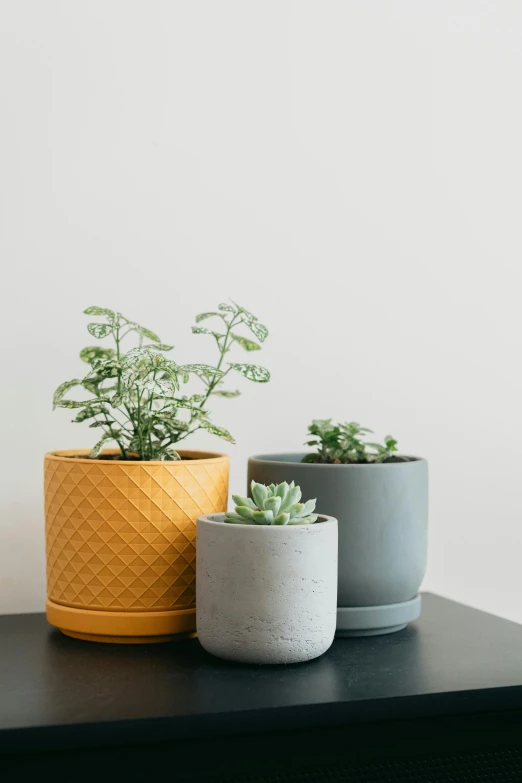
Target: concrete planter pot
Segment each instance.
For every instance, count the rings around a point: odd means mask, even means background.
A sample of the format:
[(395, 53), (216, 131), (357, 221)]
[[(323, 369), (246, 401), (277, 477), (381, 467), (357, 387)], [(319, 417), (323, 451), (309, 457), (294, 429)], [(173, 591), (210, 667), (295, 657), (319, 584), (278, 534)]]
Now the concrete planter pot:
[(428, 520), (428, 465), (424, 459), (375, 465), (329, 465), (300, 463), (304, 453), (260, 455), (249, 459), (248, 486), (252, 480), (267, 484), (294, 480), (301, 488), (305, 498), (317, 498), (317, 511), (335, 516), (339, 522), (339, 553), (337, 635), (359, 636), (380, 634), (399, 630), (420, 616), (421, 603), (418, 591), (426, 569)]
[(337, 520), (321, 515), (315, 524), (288, 526), (250, 525), (223, 523), (224, 513), (199, 517), (197, 523), (196, 605), (198, 637), (203, 647), (209, 652), (221, 658), (247, 663), (266, 664), (283, 664), (307, 661), (322, 655), (332, 645), (336, 624), (337, 565)]

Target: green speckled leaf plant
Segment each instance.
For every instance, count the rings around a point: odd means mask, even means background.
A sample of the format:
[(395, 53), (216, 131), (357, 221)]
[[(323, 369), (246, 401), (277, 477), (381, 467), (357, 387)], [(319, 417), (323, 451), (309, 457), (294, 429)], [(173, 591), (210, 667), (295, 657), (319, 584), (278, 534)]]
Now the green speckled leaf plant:
[[(219, 304), (217, 311), (200, 314), (196, 318), (197, 324), (210, 318), (219, 319), (219, 332), (197, 326), (192, 328), (193, 333), (211, 335), (216, 343), (219, 355), (216, 366), (199, 363), (180, 365), (163, 354), (173, 351), (173, 346), (162, 342), (156, 334), (108, 308), (88, 307), (84, 314), (102, 317), (104, 321), (88, 323), (87, 329), (95, 339), (112, 338), (115, 347), (90, 346), (80, 351), (80, 358), (91, 367), (86, 376), (61, 383), (54, 393), (52, 406), (79, 410), (73, 422), (89, 421), (89, 427), (100, 429), (101, 435), (89, 456), (97, 459), (106, 443), (115, 442), (120, 450), (119, 460), (179, 460), (175, 446), (197, 431), (202, 429), (233, 443), (234, 439), (230, 433), (210, 420), (207, 405), (211, 396), (236, 397), (240, 391), (223, 388), (225, 377), (234, 372), (254, 382), (264, 383), (270, 379), (270, 373), (265, 368), (249, 363), (225, 362), (225, 358), (236, 343), (247, 352), (257, 351), (268, 335), (268, 330), (248, 311), (234, 303)], [(187, 396), (180, 389), (195, 375), (203, 387), (201, 392)], [(65, 396), (75, 386), (90, 396), (82, 400), (72, 400)], [(130, 334), (139, 343), (126, 352), (122, 351), (122, 342)], [(242, 326), (248, 328), (259, 342), (250, 339), (234, 331)]]
[(252, 481), (251, 486), (252, 499), (236, 495), (232, 495), (235, 505), (235, 512), (227, 512), (224, 519), (227, 523), (251, 525), (300, 525), (316, 523), (317, 515), (312, 513), (316, 505), (316, 499), (309, 500), (305, 503), (300, 502), (302, 494), (299, 486), (295, 486), (294, 482), (290, 483), (284, 482), (278, 485), (272, 484), (268, 486)]

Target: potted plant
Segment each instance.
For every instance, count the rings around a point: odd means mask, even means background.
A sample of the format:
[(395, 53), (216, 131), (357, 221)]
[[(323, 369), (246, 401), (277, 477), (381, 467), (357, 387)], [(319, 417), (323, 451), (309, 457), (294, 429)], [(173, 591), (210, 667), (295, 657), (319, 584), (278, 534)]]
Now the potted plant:
[[(241, 392), (224, 387), (225, 378), (235, 372), (257, 383), (269, 381), (269, 371), (256, 365), (224, 361), (235, 344), (250, 352), (260, 349), (259, 343), (244, 336), (238, 329), (245, 326), (263, 343), (268, 331), (251, 313), (234, 304), (221, 304), (216, 311), (198, 315), (193, 333), (211, 335), (218, 348), (218, 364), (178, 364), (168, 356), (173, 346), (163, 344), (156, 334), (108, 308), (90, 307), (84, 312), (103, 319), (88, 324), (88, 331), (95, 339), (111, 338), (112, 346), (90, 346), (82, 350), (79, 357), (90, 366), (86, 376), (62, 383), (54, 393), (54, 406), (76, 410), (75, 422), (86, 422), (101, 435), (93, 448), (51, 452), (45, 456), (45, 491), (48, 621), (69, 635), (91, 640), (129, 642), (160, 641), (195, 632), (195, 521), (200, 514), (227, 510), (229, 457), (220, 453), (179, 449), (192, 434), (203, 429), (233, 443), (231, 434), (211, 421), (207, 407), (212, 396), (235, 397)], [(201, 387), (196, 393), (183, 394), (183, 385), (194, 377)], [(199, 324), (213, 317), (220, 325), (212, 330)], [(73, 401), (65, 395), (75, 387), (81, 392)], [(133, 337), (137, 346), (124, 348)]]
[(197, 629), (200, 642), (207, 651), (219, 657), (246, 663), (277, 664), (307, 661), (324, 654), (334, 639), (336, 621), (337, 565), (337, 521), (329, 516), (314, 514), (315, 499), (300, 504), (301, 490), (293, 482), (267, 486), (252, 481), (252, 499), (234, 495), (235, 513), (203, 515), (197, 520)]
[(423, 458), (399, 456), (395, 439), (388, 435), (383, 444), (366, 442), (366, 438), (371, 431), (354, 423), (335, 425), (330, 420), (315, 420), (309, 428), (310, 438), (306, 445), (317, 447), (313, 453), (290, 453), (261, 455), (249, 458), (248, 481), (265, 482), (280, 482), (294, 476), (306, 494), (316, 497), (318, 511), (336, 517), (339, 522), (339, 563), (337, 635), (374, 635), (399, 630), (420, 615), (421, 601), (418, 592), (426, 568), (428, 513), (428, 464)]

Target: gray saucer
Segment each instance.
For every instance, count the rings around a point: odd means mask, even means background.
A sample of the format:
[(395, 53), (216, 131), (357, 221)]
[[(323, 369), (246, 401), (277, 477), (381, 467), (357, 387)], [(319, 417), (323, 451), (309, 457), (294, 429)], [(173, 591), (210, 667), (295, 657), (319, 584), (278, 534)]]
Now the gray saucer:
[(348, 607), (337, 607), (337, 624), (336, 637), (351, 637), (372, 636), (390, 633), (403, 629), (408, 623), (418, 619), (421, 612), (421, 597), (418, 593), (413, 599), (400, 603), (378, 606)]

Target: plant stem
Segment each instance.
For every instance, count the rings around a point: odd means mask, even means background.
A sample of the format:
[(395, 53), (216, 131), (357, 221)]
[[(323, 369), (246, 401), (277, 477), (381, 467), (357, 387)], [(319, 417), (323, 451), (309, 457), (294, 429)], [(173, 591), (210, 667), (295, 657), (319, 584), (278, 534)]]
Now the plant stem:
[(208, 400), (212, 392), (218, 383), (227, 373), (222, 376), (218, 377), (218, 374), (221, 368), (224, 358), (230, 347), (228, 342), (232, 328), (235, 324), (237, 316), (236, 314), (227, 325), (227, 329), (224, 338), (223, 345), (218, 363), (216, 367), (216, 371), (213, 378), (210, 382), (207, 388), (207, 391), (203, 399), (198, 406), (201, 410)]
[(113, 415), (116, 423), (132, 437), (133, 433), (131, 429), (130, 429), (116, 417), (115, 411), (111, 411), (111, 415)]
[(138, 437), (140, 445), (140, 456), (143, 460), (144, 456), (143, 440), (141, 428), (141, 411), (140, 406), (142, 393), (138, 393), (137, 410), (137, 429)]
[[(117, 388), (117, 394), (121, 395), (121, 381), (122, 371), (119, 365), (121, 354), (120, 346), (121, 342), (124, 338), (133, 329), (130, 329), (120, 337), (120, 327), (118, 324), (114, 337), (116, 344), (116, 353), (118, 365), (117, 371), (118, 375)], [(127, 413), (128, 419), (132, 429), (135, 430), (134, 418), (128, 405), (126, 403), (124, 406)]]
[[(152, 450), (153, 452), (152, 443), (152, 438), (150, 422), (151, 420), (152, 407), (154, 399), (154, 393), (155, 392), (151, 391), (149, 401), (149, 419), (148, 434), (149, 448), (150, 452), (149, 454), (149, 458), (152, 458)], [(155, 381), (156, 377), (157, 370), (153, 370), (153, 381)]]
[(118, 326), (115, 332), (114, 337), (116, 344), (116, 356), (118, 365), (117, 370), (118, 381), (117, 382), (117, 394), (120, 395), (121, 391), (121, 368), (119, 367), (120, 357), (120, 344), (119, 331), (120, 327)]
[[(222, 347), (220, 347), (220, 356), (213, 378), (209, 381), (205, 395), (197, 407), (202, 411), (204, 407), (213, 391), (217, 385), (228, 373), (230, 369), (219, 375), (226, 353), (229, 351), (232, 340), (229, 340), (232, 328), (236, 325), (236, 320), (239, 314), (235, 314), (230, 321), (226, 321), (227, 327), (224, 337)], [(185, 434), (178, 438), (176, 442), (183, 440), (188, 436), (193, 434), (202, 427), (198, 426), (188, 430)], [(188, 426), (191, 427), (196, 417), (192, 412)], [(242, 319), (238, 321), (241, 323)]]
[(199, 430), (203, 428), (199, 426), (195, 426), (192, 430), (188, 430), (186, 431), (174, 440), (169, 441), (169, 445), (176, 444), (184, 440), (188, 436), (193, 434)]
[[(126, 460), (127, 458), (127, 454), (125, 449), (121, 440), (115, 437), (114, 438), (115, 442), (117, 443), (120, 449), (123, 459)], [(112, 435), (112, 426), (105, 409), (102, 410), (107, 425), (110, 431), (105, 434)]]

